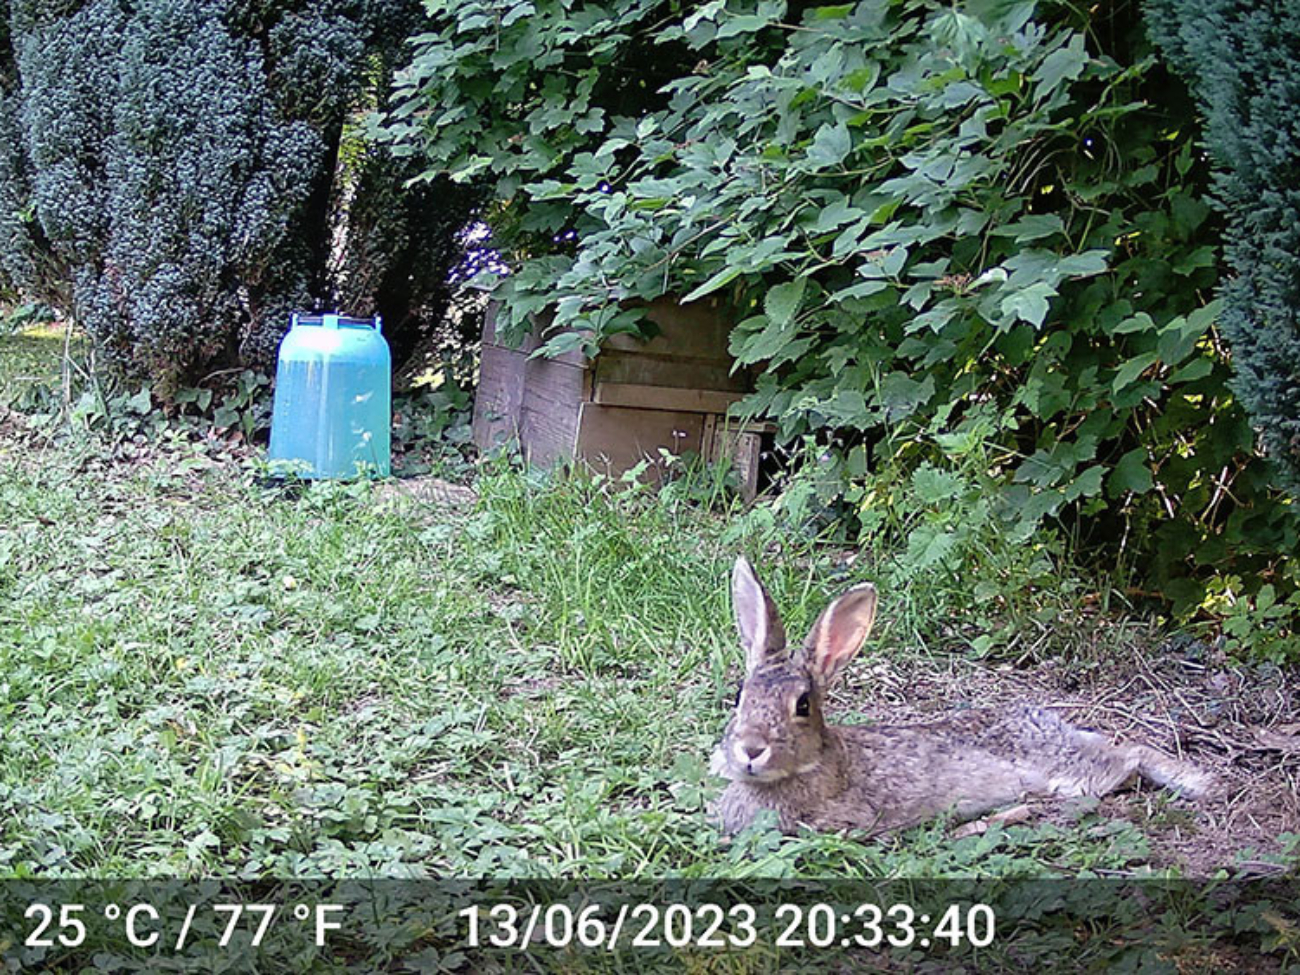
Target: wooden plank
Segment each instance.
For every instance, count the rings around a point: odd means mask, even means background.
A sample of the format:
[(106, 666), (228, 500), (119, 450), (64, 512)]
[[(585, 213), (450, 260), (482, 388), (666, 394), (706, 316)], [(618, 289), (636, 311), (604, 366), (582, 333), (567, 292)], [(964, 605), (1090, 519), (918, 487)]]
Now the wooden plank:
[(737, 474), (742, 499), (747, 502), (753, 501), (757, 493), (757, 486), (763, 424), (740, 424), (728, 421), (723, 416), (711, 416), (705, 426), (703, 458), (711, 463), (728, 462)]
[(522, 383), (523, 399), (520, 423), (520, 439), (525, 459), (530, 463), (545, 466), (572, 459), (578, 424), (580, 405), (586, 397), (588, 386), (588, 370), (567, 361), (540, 359), (527, 359)]
[[(747, 392), (753, 388), (750, 370), (731, 371), (733, 362), (727, 350), (730, 326), (719, 304), (712, 299), (681, 306), (672, 298), (659, 298), (649, 304), (648, 316), (660, 330), (660, 334), (647, 341), (628, 335), (617, 335), (606, 340), (599, 356), (592, 362), (575, 349), (552, 360), (593, 367), (608, 381), (651, 385)], [(543, 344), (551, 315), (543, 313), (536, 316), (536, 325), (517, 350), (530, 355)], [(494, 301), (486, 310), (482, 344), (506, 348), (497, 337), (496, 320), (501, 307)]]
[[(703, 359), (731, 364), (728, 350), (730, 323), (724, 315), (720, 304), (709, 299), (683, 306), (671, 298), (659, 298), (649, 303), (647, 316), (659, 330), (659, 334), (647, 341), (624, 333), (606, 339), (602, 352), (608, 350), (682, 358)], [(544, 340), (553, 316), (549, 313), (538, 313), (534, 328), (519, 347), (519, 351), (530, 353), (538, 348)], [(491, 302), (486, 309), (482, 341), (487, 344), (505, 345), (497, 337), (496, 320), (500, 310), (499, 302)], [(576, 350), (557, 358), (577, 364), (585, 360)]]
[(596, 382), (594, 389), (594, 402), (605, 405), (647, 409), (708, 413), (726, 413), (728, 407), (744, 398), (744, 393), (719, 391), (711, 389), (681, 388), (629, 383)]
[(698, 413), (605, 406), (588, 402), (581, 405), (575, 455), (596, 471), (616, 477), (646, 458), (652, 461), (645, 476), (654, 483), (662, 479), (663, 471), (659, 452), (661, 447), (674, 455), (701, 450), (704, 416)]
[(615, 383), (682, 388), (707, 389), (746, 393), (752, 388), (749, 373), (742, 371), (732, 374), (730, 360), (684, 358), (637, 351), (631, 352), (607, 348), (595, 359), (596, 384)]
[(520, 432), (521, 412), (524, 397), (526, 356), (521, 353), (485, 344), (481, 351), (478, 389), (476, 393), (472, 422), (473, 441), (480, 451), (488, 451), (501, 442), (518, 438)]
[(713, 297), (685, 305), (670, 297), (662, 297), (649, 302), (647, 317), (659, 328), (659, 334), (645, 343), (630, 335), (612, 336), (603, 348), (624, 351), (731, 362), (728, 347), (730, 323), (724, 316), (721, 303)]

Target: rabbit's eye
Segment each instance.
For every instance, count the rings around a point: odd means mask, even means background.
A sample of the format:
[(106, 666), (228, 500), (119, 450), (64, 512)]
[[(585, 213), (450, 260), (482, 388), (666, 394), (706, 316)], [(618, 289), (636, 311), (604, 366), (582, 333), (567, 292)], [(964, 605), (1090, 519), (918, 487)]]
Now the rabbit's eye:
[(806, 692), (799, 696), (795, 705), (795, 715), (799, 717), (808, 717), (810, 713), (810, 695)]

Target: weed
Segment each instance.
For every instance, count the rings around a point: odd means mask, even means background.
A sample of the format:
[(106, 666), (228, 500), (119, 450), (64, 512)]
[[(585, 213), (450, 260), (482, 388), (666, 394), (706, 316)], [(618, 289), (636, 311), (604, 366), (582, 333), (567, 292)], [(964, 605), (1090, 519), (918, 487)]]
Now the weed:
[(1220, 620), (1226, 650), (1242, 658), (1263, 660), (1279, 663), (1300, 658), (1300, 634), (1296, 628), (1300, 615), (1300, 590), (1297, 586), (1300, 575), (1289, 563), (1284, 569), (1287, 597), (1281, 600), (1273, 583), (1264, 583), (1252, 597), (1243, 587), (1241, 579), (1233, 575), (1219, 575), (1208, 584), (1204, 608)]

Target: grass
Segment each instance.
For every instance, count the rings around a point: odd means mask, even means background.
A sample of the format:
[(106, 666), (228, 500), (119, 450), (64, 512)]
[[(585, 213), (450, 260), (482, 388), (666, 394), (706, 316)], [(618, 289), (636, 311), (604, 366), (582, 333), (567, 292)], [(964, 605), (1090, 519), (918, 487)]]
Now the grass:
[[(1151, 856), (1146, 835), (1129, 820), (1085, 809), (1071, 819), (1031, 822), (953, 841), (941, 822), (873, 843), (828, 834), (785, 837), (760, 827), (726, 844), (705, 815), (717, 785), (706, 773), (708, 755), (724, 725), (740, 670), (725, 586), (732, 558), (745, 549), (762, 569), (793, 635), (803, 632), (829, 597), (858, 577), (890, 572), (890, 552), (875, 552), (852, 564), (754, 516), (721, 518), (670, 494), (658, 497), (581, 479), (551, 480), (498, 465), (480, 473), (473, 507), (413, 504), (370, 484), (316, 483), (297, 493), (259, 486), (255, 463), (215, 462), (193, 448), (142, 446), (126, 457), (85, 436), (34, 452), (28, 440), (0, 436), (0, 873), (12, 876), (558, 876), (579, 878), (685, 876), (1019, 876), (1143, 870)], [(1016, 545), (982, 578), (997, 581), (1004, 608), (967, 615), (1016, 648), (1074, 639), (1069, 627), (1044, 627), (1042, 618), (1064, 619), (1090, 588), (1074, 576), (1043, 589), (1045, 554)], [(878, 661), (969, 645), (969, 634), (948, 624), (966, 595), (936, 573), (933, 584), (885, 589), (893, 621), (871, 652)], [(49, 339), (0, 336), (0, 390), (12, 391), (43, 360)], [(871, 699), (870, 663), (859, 663), (839, 711)]]
[[(403, 512), (376, 500), (369, 486), (316, 485), (292, 500), (218, 470), (193, 498), (166, 471), (148, 465), (105, 479), (84, 477), (58, 457), (36, 469), (10, 465), (0, 476), (0, 668), (4, 673), (0, 868), (14, 874), (497, 874), (603, 876), (871, 869), (908, 874), (995, 868), (1009, 857), (1059, 857), (1072, 840), (1051, 830), (1009, 830), (1005, 849), (953, 851), (935, 828), (885, 848), (820, 837), (724, 847), (703, 814), (706, 756), (721, 730), (737, 673), (724, 586), (729, 552), (698, 525), (679, 525), (653, 501), (631, 506), (577, 483), (542, 488), (511, 472), (484, 478), (474, 513)], [(1125, 843), (1107, 843), (1099, 862), (1119, 867), (1133, 858)], [(817, 586), (808, 590), (804, 619), (823, 595)]]

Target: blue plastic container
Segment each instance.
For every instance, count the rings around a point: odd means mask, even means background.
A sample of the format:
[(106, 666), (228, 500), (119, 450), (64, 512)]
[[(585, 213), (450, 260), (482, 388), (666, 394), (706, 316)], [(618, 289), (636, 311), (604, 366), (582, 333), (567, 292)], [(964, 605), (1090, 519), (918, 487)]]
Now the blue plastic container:
[(281, 342), (278, 357), (269, 453), (272, 469), (311, 478), (346, 478), (365, 475), (382, 477), (390, 474), (391, 388), (391, 355), (377, 315), (372, 321), (331, 314), (312, 316), (293, 314), (291, 327)]

